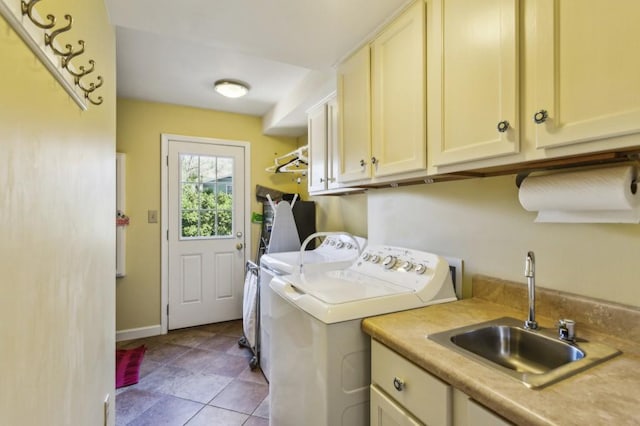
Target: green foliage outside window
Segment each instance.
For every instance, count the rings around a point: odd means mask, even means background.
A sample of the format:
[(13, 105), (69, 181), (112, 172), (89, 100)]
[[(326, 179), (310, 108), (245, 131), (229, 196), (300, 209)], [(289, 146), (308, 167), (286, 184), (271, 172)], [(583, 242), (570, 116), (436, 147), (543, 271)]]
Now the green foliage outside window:
[[(232, 221), (233, 195), (226, 192), (230, 182), (222, 182), (218, 180), (213, 180), (203, 183), (199, 157), (190, 156), (183, 159), (183, 178), (181, 196), (182, 230), (182, 237), (203, 237), (230, 236), (232, 232)], [(192, 164), (186, 164), (190, 159)]]

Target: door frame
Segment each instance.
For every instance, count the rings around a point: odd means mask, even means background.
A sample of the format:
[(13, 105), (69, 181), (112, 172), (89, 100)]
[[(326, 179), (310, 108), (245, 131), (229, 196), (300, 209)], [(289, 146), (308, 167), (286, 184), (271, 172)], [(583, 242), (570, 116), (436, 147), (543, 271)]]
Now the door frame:
[(244, 201), (244, 232), (246, 244), (244, 254), (244, 262), (246, 263), (248, 253), (253, 253), (253, 241), (251, 229), (251, 154), (249, 142), (203, 137), (199, 137), (162, 133), (161, 138), (161, 209), (160, 222), (161, 258), (161, 301), (160, 305), (161, 333), (165, 335), (168, 331), (168, 317), (167, 313), (169, 297), (169, 265), (168, 234), (169, 226), (168, 219), (169, 215), (168, 196), (169, 187), (168, 160), (169, 141), (173, 141), (231, 146), (244, 148)]

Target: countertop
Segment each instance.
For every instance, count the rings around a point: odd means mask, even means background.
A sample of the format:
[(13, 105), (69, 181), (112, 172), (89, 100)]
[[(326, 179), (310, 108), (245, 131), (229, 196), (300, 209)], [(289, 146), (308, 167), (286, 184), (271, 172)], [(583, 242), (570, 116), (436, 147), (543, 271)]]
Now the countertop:
[[(640, 314), (638, 309), (542, 289), (537, 305), (548, 304), (541, 312), (550, 316), (536, 316), (541, 327), (553, 327), (560, 317), (552, 316), (555, 311), (575, 313), (578, 337), (607, 344), (622, 351), (621, 355), (561, 381), (540, 389), (530, 389), (518, 381), (429, 340), (427, 335), (505, 316), (526, 319), (526, 286), (480, 276), (473, 279), (474, 298), (368, 318), (363, 321), (363, 330), (372, 337), (427, 371), (465, 393), (475, 400), (517, 425), (640, 425), (640, 342), (637, 338)], [(629, 331), (625, 338), (618, 333)], [(523, 297), (524, 303), (513, 303)]]

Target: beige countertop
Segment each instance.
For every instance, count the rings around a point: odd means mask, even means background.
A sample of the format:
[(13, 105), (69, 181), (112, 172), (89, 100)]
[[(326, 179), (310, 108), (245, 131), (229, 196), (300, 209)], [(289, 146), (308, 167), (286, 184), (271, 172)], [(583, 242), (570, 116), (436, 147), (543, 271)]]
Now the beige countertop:
[[(546, 302), (555, 308), (546, 307), (537, 318), (542, 327), (553, 327), (560, 317), (553, 316), (555, 309), (575, 314), (578, 336), (591, 341), (604, 343), (623, 351), (621, 355), (573, 376), (541, 389), (531, 390), (518, 381), (429, 340), (427, 335), (505, 316), (525, 319), (526, 296), (521, 285), (480, 276), (474, 278), (474, 298), (370, 318), (363, 320), (363, 331), (416, 364), (512, 422), (521, 425), (640, 425), (640, 344), (638, 340), (640, 309), (596, 301), (542, 289), (537, 307)], [(630, 333), (624, 339), (618, 334), (626, 330)], [(523, 298), (525, 303), (513, 303)]]

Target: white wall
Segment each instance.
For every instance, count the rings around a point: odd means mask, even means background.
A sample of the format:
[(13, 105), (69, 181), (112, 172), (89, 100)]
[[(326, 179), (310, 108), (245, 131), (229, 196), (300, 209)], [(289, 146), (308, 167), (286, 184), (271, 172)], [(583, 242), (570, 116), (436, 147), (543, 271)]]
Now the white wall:
[(537, 284), (541, 286), (640, 307), (640, 225), (598, 224), (534, 224), (536, 213), (526, 212), (519, 204), (514, 175), (498, 177), (374, 190), (368, 191), (368, 234), (370, 243), (383, 243), (422, 249), (445, 255), (464, 258), (465, 266), (465, 291), (468, 296), (471, 275), (478, 273), (524, 283), (524, 258), (528, 250), (534, 250), (536, 257)]

